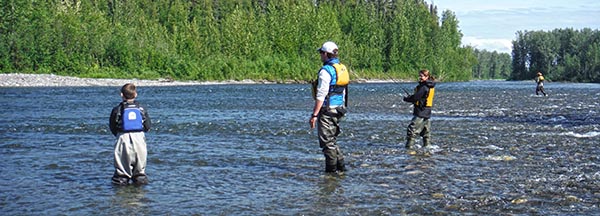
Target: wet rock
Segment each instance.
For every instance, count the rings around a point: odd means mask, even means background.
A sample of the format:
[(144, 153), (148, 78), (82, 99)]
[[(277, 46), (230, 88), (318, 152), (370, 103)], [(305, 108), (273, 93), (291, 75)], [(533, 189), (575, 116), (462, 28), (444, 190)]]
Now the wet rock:
[(508, 155), (504, 155), (502, 156), (490, 156), (486, 157), (487, 160), (496, 161), (511, 161), (516, 159), (516, 157)]
[(433, 198), (440, 199), (444, 198), (446, 196), (442, 193), (433, 193), (432, 196)]
[(569, 195), (570, 196), (566, 196), (565, 199), (567, 202), (579, 202), (582, 200), (580, 199), (579, 198), (575, 196)]
[(224, 84), (243, 84), (266, 83), (264, 82), (257, 82), (249, 80), (236, 81), (232, 80), (220, 82), (209, 82), (187, 81), (177, 81), (171, 78), (164, 78), (156, 80), (124, 79), (94, 78), (83, 78), (66, 76), (62, 76), (51, 74), (31, 74), (11, 73), (9, 74), (0, 74), (0, 87), (50, 87), (73, 86), (121, 86), (126, 83), (133, 83), (139, 86), (172, 86), (195, 85)]
[(511, 201), (511, 203), (516, 204), (520, 204), (528, 202), (528, 200), (524, 198), (517, 198), (519, 199), (515, 199)]
[(406, 172), (406, 174), (411, 175), (421, 174), (425, 172), (418, 170), (412, 170), (414, 171), (410, 171)]

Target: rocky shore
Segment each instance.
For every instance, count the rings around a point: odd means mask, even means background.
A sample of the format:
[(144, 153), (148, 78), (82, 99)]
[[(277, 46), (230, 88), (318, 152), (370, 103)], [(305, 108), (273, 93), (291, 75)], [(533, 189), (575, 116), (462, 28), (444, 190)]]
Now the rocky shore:
[[(202, 82), (196, 81), (178, 81), (165, 79), (151, 80), (129, 79), (117, 79), (95, 78), (82, 78), (49, 74), (33, 74), (11, 73), (9, 74), (0, 74), (0, 87), (45, 87), (90, 86), (121, 86), (127, 83), (133, 83), (138, 86), (172, 86), (195, 85), (237, 84), (273, 84), (276, 82), (264, 81), (243, 80), (241, 81), (232, 80), (226, 81), (206, 81)], [(353, 80), (353, 82), (360, 83), (380, 83), (393, 82), (395, 81), (383, 80), (362, 80)], [(289, 81), (284, 83), (299, 83), (297, 82)]]
[(170, 86), (193, 85), (227, 84), (247, 84), (270, 83), (268, 82), (258, 82), (249, 80), (235, 81), (213, 82), (180, 81), (169, 80), (165, 79), (153, 80), (127, 79), (106, 79), (102, 78), (98, 79), (90, 78), (82, 78), (56, 75), (52, 74), (32, 74), (13, 73), (9, 74), (0, 74), (0, 87), (49, 87), (72, 86), (121, 86), (126, 83), (133, 83), (138, 86)]

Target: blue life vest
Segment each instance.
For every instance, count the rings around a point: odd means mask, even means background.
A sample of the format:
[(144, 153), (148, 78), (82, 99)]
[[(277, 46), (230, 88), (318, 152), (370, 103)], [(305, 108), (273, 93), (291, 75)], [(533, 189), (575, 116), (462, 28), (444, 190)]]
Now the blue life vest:
[(344, 105), (344, 91), (346, 87), (347, 86), (340, 86), (336, 85), (337, 81), (337, 76), (336, 71), (333, 65), (334, 64), (339, 63), (339, 59), (335, 58), (332, 58), (327, 62), (323, 65), (322, 69), (326, 70), (330, 75), (331, 79), (328, 96), (326, 98), (324, 102), (324, 106), (340, 106)]
[(144, 129), (142, 112), (140, 108), (137, 104), (133, 104), (123, 103), (121, 118), (121, 124), (123, 132), (130, 132), (143, 131)]

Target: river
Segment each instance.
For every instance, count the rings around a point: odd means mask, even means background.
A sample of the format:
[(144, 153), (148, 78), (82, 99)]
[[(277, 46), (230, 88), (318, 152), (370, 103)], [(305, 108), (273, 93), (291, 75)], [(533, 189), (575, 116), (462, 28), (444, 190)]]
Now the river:
[(324, 160), (314, 130), (310, 130), (308, 122), (313, 102), (307, 85), (293, 84), (204, 85), (155, 87), (139, 86), (139, 101), (148, 108), (154, 128), (146, 135), (149, 149), (147, 172), (151, 182), (147, 186), (111, 186), (110, 178), (114, 171), (112, 153), (115, 139), (107, 128), (110, 110), (120, 101), (119, 87), (50, 87), (0, 88), (0, 172), (0, 214), (5, 215), (252, 215), (337, 215), (466, 214), (587, 215), (600, 213), (600, 84), (546, 83), (548, 97), (536, 96), (534, 82), (473, 81), (437, 84), (432, 121), (434, 147), (413, 153), (403, 148), (407, 126), (412, 116), (410, 104), (402, 102), (403, 89), (413, 89), (416, 83), (351, 84), (349, 114), (342, 124), (342, 133), (338, 139), (346, 158), (348, 171), (341, 175), (324, 174)]

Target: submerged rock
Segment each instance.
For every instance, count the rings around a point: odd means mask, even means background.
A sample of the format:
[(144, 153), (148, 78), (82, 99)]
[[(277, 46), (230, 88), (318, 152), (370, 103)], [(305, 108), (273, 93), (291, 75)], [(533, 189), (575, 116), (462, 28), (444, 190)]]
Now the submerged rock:
[(568, 196), (566, 196), (565, 199), (567, 202), (579, 202), (581, 201), (578, 197), (570, 195)]
[(524, 198), (517, 198), (519, 199), (515, 199), (511, 201), (511, 203), (516, 204), (520, 204), (528, 202), (528, 200)]
[(440, 199), (444, 198), (446, 196), (442, 193), (433, 193), (432, 196), (433, 198)]

